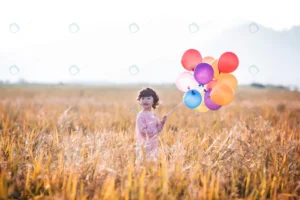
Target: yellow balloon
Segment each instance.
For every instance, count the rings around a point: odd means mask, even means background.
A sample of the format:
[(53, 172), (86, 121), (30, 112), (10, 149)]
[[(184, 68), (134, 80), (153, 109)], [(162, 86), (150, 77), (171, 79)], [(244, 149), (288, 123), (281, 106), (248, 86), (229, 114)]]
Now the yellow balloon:
[(221, 73), (218, 78), (218, 80), (217, 84), (225, 84), (229, 86), (234, 90), (237, 88), (238, 82), (236, 78), (233, 74)]
[(225, 84), (217, 84), (212, 90), (210, 94), (210, 97), (212, 101), (219, 105), (224, 106), (228, 105), (229, 104), (233, 101), (234, 97), (234, 90), (229, 86)]
[(196, 111), (203, 113), (209, 111), (209, 110), (206, 106), (204, 100), (204, 94), (205, 93), (201, 92), (200, 93), (202, 97), (202, 101), (200, 105), (196, 108), (195, 107)]
[(211, 64), (212, 67), (214, 71), (214, 79), (218, 79), (218, 78), (220, 74), (218, 68), (218, 61), (216, 58)]
[(210, 56), (207, 56), (203, 58), (202, 61), (203, 63), (207, 63), (211, 65), (212, 63), (215, 59), (214, 58)]

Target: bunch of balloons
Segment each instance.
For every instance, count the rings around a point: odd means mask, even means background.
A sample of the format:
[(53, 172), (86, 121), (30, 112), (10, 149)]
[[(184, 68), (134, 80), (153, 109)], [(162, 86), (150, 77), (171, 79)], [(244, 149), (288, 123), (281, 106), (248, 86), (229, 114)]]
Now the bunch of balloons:
[(216, 110), (231, 103), (235, 97), (234, 92), (237, 87), (238, 82), (235, 76), (231, 73), (235, 71), (239, 64), (239, 59), (233, 52), (224, 52), (218, 59), (214, 59), (213, 57), (209, 56), (202, 58), (200, 52), (194, 49), (189, 49), (183, 53), (181, 60), (181, 64), (187, 71), (181, 73), (176, 80), (176, 87), (181, 91), (185, 93), (183, 97), (184, 104), (189, 108), (195, 109), (200, 112), (206, 112), (210, 110)]

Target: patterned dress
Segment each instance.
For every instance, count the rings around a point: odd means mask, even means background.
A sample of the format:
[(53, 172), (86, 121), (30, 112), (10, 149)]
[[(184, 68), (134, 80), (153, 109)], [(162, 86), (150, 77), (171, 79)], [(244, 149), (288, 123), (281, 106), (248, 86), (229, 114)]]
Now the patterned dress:
[(150, 111), (145, 111), (143, 110), (138, 113), (136, 120), (136, 147), (137, 161), (141, 161), (143, 158), (143, 154), (142, 149), (144, 148), (145, 153), (146, 155), (146, 159), (157, 159), (158, 153), (158, 133), (162, 131), (164, 124), (162, 124), (157, 116), (154, 112)]

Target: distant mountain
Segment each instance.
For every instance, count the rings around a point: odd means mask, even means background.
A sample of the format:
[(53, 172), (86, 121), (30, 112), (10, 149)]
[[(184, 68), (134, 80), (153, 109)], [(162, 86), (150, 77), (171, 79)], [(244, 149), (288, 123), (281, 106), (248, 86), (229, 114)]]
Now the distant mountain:
[(299, 88), (296, 86), (288, 86), (290, 87), (280, 85), (276, 85), (268, 84), (266, 85), (258, 83), (253, 83), (249, 86), (256, 88), (265, 89), (275, 89), (286, 90), (295, 91), (299, 91)]
[(253, 83), (249, 86), (256, 88), (265, 88), (265, 85), (257, 83)]
[[(300, 26), (294, 27), (290, 30), (276, 31), (270, 28), (267, 28), (259, 24), (248, 21), (244, 21), (241, 23), (231, 28), (225, 30), (207, 49), (208, 52), (218, 52), (216, 56), (218, 56), (227, 51), (232, 51), (238, 55), (240, 63), (239, 67), (234, 73), (236, 74), (239, 81), (251, 83), (252, 82), (259, 82), (264, 84), (285, 85), (291, 85), (300, 86)], [(255, 65), (260, 71), (255, 75), (251, 75), (248, 70), (251, 65)], [(255, 30), (256, 26), (258, 27), (257, 32), (252, 33), (251, 31)]]

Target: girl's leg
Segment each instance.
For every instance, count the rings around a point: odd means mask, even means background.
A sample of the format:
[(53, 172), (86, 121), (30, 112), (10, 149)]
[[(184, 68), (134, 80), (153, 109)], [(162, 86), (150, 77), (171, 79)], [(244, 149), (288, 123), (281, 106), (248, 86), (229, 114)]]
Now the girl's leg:
[(153, 149), (149, 152), (149, 158), (153, 161), (157, 161), (158, 159), (158, 152), (157, 148)]
[(139, 146), (137, 146), (136, 149), (136, 158), (135, 162), (136, 164), (142, 161), (143, 159), (143, 155), (142, 148)]
[(147, 159), (150, 158), (151, 160), (155, 160), (155, 162), (158, 158), (158, 140), (156, 137), (155, 140), (149, 142), (149, 147), (147, 153)]

